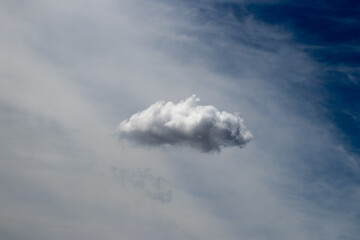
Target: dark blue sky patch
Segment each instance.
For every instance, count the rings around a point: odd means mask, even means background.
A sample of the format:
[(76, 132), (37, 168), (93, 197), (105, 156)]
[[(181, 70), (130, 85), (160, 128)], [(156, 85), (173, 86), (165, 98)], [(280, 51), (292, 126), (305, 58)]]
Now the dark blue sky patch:
[(262, 3), (252, 4), (236, 3), (232, 2), (216, 3), (215, 6), (218, 11), (217, 15), (223, 17), (229, 13), (239, 21), (242, 21), (248, 17), (252, 16), (261, 21), (271, 25), (277, 25), (282, 27), (293, 34), (295, 42), (308, 45), (310, 54), (321, 61), (334, 65), (339, 64), (348, 64), (353, 65), (360, 64), (360, 1), (330, 1), (317, 0), (313, 1), (281, 1), (277, 3), (266, 4)]
[(360, 84), (349, 78), (348, 74), (337, 71), (328, 71), (324, 77), (324, 86), (326, 90), (326, 95), (324, 96), (326, 99), (325, 106), (327, 110), (327, 114), (332, 121), (334, 122), (340, 131), (339, 133), (342, 137), (343, 141), (347, 142), (353, 152), (360, 153), (360, 124), (359, 126), (360, 118)]
[(359, 49), (360, 43), (360, 1), (350, 1), (346, 2), (338, 1), (286, 1), (276, 4), (250, 4), (246, 7), (250, 13), (258, 19), (269, 24), (281, 26), (294, 34), (294, 40), (299, 43), (308, 45), (310, 48), (310, 54), (316, 59), (327, 64), (334, 65), (343, 64), (356, 65), (360, 64), (360, 53)]
[(322, 62), (327, 64), (331, 66), (342, 65), (354, 67), (360, 66), (360, 52), (358, 49), (350, 47), (344, 46), (329, 46), (331, 47), (326, 47), (312, 48), (305, 51), (308, 52), (313, 56), (314, 60), (315, 58), (318, 62)]
[[(276, 4), (251, 4), (247, 5), (248, 11), (259, 20), (272, 25), (277, 25), (282, 27), (293, 34), (293, 41), (304, 46), (307, 53), (320, 64), (321, 68), (324, 69), (319, 87), (323, 106), (327, 117), (338, 129), (337, 134), (339, 134), (352, 151), (358, 152), (360, 148), (360, 106), (360, 88), (358, 75), (354, 69), (360, 65), (360, 1), (318, 1), (283, 1)], [(351, 69), (345, 72), (341, 70), (343, 68)], [(243, 14), (235, 11), (235, 14)]]
[(250, 4), (246, 7), (250, 13), (259, 19), (267, 23), (282, 25), (293, 31), (297, 40), (309, 44), (323, 45), (326, 44), (360, 44), (360, 33), (359, 29), (360, 19), (360, 1), (354, 1), (348, 4), (338, 1), (286, 1), (278, 4)]

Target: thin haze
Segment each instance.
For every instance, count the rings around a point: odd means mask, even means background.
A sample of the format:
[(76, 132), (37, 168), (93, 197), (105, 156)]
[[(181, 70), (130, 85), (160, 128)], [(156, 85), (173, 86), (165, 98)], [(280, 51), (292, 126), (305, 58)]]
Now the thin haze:
[[(336, 99), (337, 94), (322, 87), (324, 69), (335, 70), (308, 50), (322, 47), (297, 40), (296, 36), (304, 32), (295, 30), (291, 24), (280, 25), (271, 16), (276, 10), (266, 8), (278, 1), (206, 1), (136, 0), (8, 1), (0, 2), (0, 50), (0, 179), (0, 238), (20, 240), (107, 239), (215, 239), (244, 240), (260, 239), (329, 240), (346, 239), (357, 240), (360, 233), (359, 227), (360, 198), (358, 157), (341, 135), (329, 112), (335, 104), (322, 96), (323, 92)], [(222, 138), (214, 147), (222, 150), (220, 154), (205, 154), (187, 147), (149, 148), (120, 144), (114, 131), (121, 121), (163, 99), (177, 103), (194, 93), (201, 97), (201, 106), (214, 106), (229, 113), (240, 112), (248, 128), (255, 137), (245, 148), (223, 147), (235, 143)], [(201, 150), (211, 149), (190, 137), (178, 141)], [(235, 129), (246, 131), (235, 114)], [(354, 69), (345, 71), (357, 83)], [(145, 130), (137, 140), (142, 142), (149, 132)], [(349, 117), (358, 115), (349, 111)], [(316, 16), (323, 14), (315, 11)]]

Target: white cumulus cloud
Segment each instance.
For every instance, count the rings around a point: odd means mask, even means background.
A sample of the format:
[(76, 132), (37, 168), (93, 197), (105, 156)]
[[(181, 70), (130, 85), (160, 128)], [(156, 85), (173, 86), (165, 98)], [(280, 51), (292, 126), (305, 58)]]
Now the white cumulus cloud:
[(209, 105), (203, 106), (197, 104), (199, 100), (194, 94), (192, 96), (175, 104), (171, 101), (167, 102), (163, 101), (156, 102), (146, 109), (131, 116), (130, 119), (122, 121), (118, 128), (120, 139), (125, 139), (138, 144), (152, 146), (167, 145), (187, 145), (204, 152), (220, 151), (222, 147), (229, 147), (234, 146), (243, 147), (252, 139), (252, 135), (250, 131), (246, 129), (242, 119), (237, 113), (233, 114), (223, 111), (221, 112), (213, 106)]

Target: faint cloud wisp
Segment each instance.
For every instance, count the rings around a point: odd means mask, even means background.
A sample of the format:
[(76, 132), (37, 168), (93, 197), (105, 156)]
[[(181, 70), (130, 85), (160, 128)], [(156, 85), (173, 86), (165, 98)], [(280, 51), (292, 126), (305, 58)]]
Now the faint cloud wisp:
[(151, 169), (145, 169), (141, 168), (135, 169), (129, 169), (123, 168), (111, 167), (110, 169), (112, 172), (115, 179), (124, 186), (129, 184), (138, 189), (142, 189), (146, 192), (147, 196), (154, 200), (158, 201), (162, 203), (171, 203), (173, 196), (172, 190), (164, 189), (166, 184), (166, 180), (160, 176), (156, 176), (152, 174)]

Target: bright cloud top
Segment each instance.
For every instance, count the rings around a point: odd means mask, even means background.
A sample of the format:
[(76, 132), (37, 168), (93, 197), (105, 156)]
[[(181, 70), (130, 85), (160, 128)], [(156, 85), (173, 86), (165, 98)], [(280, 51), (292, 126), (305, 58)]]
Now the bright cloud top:
[(229, 147), (233, 146), (244, 147), (252, 138), (252, 134), (246, 128), (241, 117), (237, 114), (233, 114), (223, 111), (221, 112), (213, 106), (209, 105), (203, 106), (197, 104), (200, 99), (193, 95), (192, 96), (175, 104), (171, 102), (160, 101), (155, 103), (146, 109), (131, 116), (130, 119), (122, 121), (118, 128), (120, 139), (125, 139), (138, 144), (152, 146), (167, 145), (187, 145), (204, 152), (220, 151), (222, 147)]

